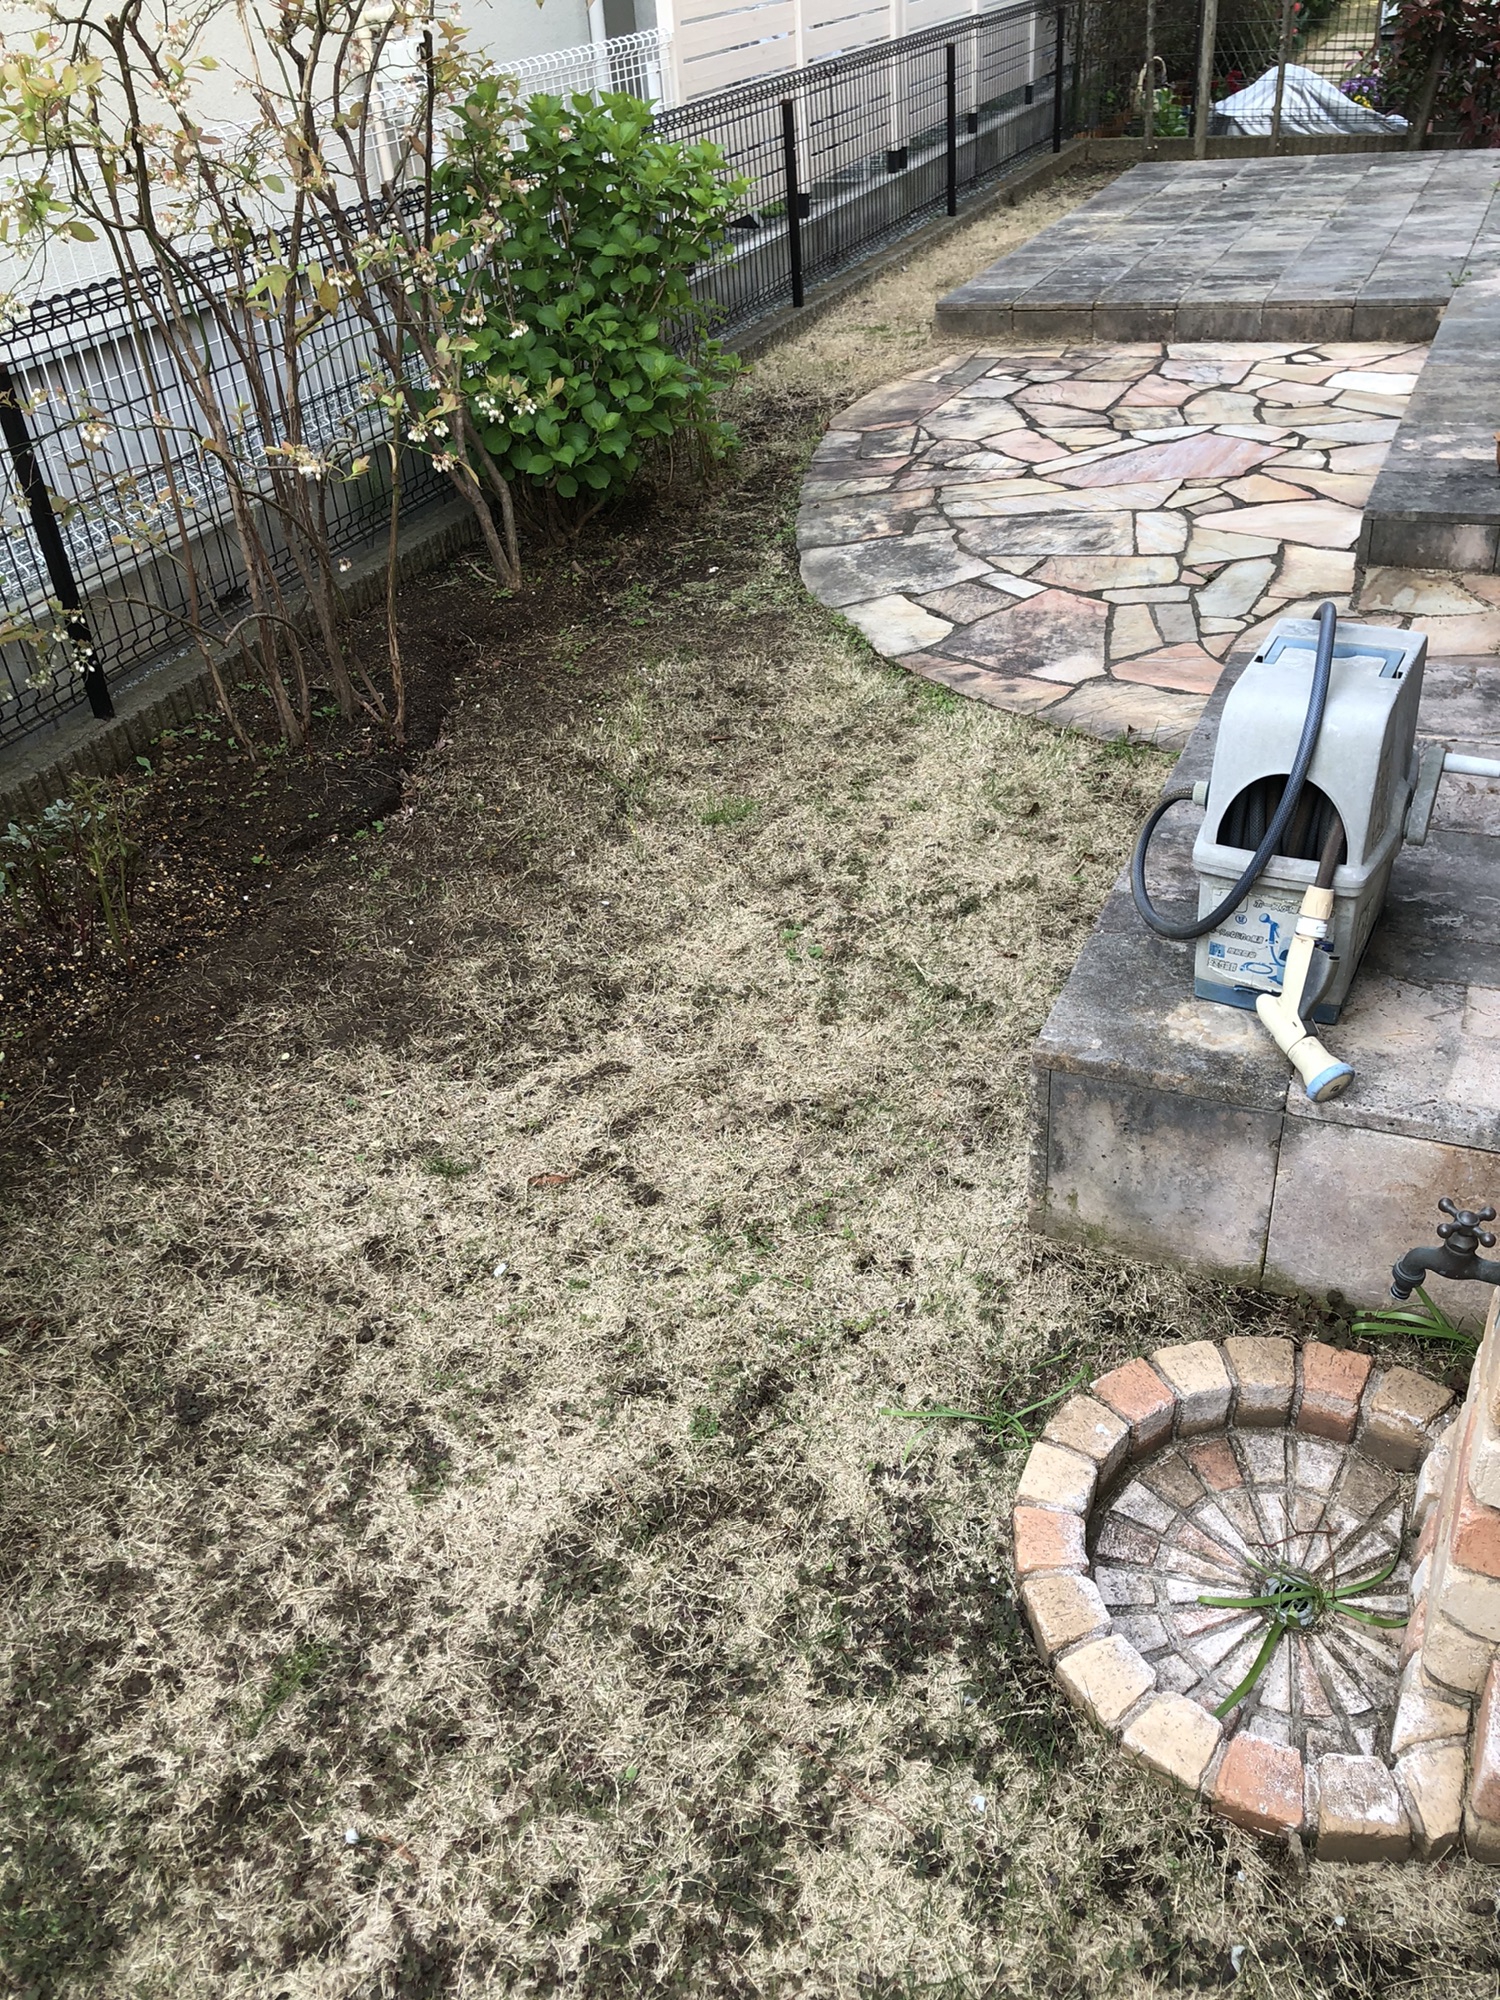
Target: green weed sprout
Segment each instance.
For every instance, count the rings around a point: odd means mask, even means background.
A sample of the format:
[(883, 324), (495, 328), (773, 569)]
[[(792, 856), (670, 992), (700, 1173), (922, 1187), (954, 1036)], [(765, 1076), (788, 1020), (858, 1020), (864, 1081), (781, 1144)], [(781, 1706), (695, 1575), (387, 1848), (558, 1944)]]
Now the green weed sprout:
[(941, 1420), (976, 1424), (1008, 1450), (1021, 1448), (1033, 1442), (1034, 1431), (1028, 1427), (1028, 1420), (1086, 1383), (1088, 1372), (1084, 1370), (1057, 1389), (1016, 1411), (1006, 1409), (997, 1404), (988, 1411), (970, 1411), (943, 1406), (915, 1409), (886, 1408), (882, 1414), (921, 1424), (925, 1432)]
[(1417, 1287), (1416, 1297), (1420, 1304), (1394, 1305), (1356, 1316), (1351, 1329), (1356, 1337), (1377, 1338), (1402, 1336), (1450, 1345), (1461, 1355), (1471, 1359), (1476, 1355), (1480, 1344), (1480, 1334), (1456, 1326), (1423, 1288)]
[(1202, 1595), (1196, 1601), (1203, 1607), (1263, 1611), (1268, 1622), (1264, 1640), (1245, 1678), (1213, 1711), (1221, 1721), (1250, 1693), (1269, 1664), (1281, 1639), (1295, 1632), (1314, 1630), (1332, 1615), (1391, 1630), (1406, 1625), (1408, 1616), (1387, 1617), (1357, 1608), (1352, 1601), (1370, 1594), (1391, 1577), (1399, 1558), (1399, 1550), (1381, 1570), (1343, 1584), (1323, 1582), (1309, 1572), (1278, 1560), (1265, 1561), (1249, 1553), (1248, 1560), (1264, 1587), (1256, 1594), (1237, 1597)]

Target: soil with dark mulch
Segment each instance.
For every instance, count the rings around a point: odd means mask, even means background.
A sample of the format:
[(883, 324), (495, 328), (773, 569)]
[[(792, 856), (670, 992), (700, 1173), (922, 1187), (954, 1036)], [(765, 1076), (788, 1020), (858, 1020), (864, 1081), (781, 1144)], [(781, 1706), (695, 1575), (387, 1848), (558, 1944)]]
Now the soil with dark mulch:
[[(514, 759), (525, 759), (584, 682), (598, 691), (627, 662), (619, 626), (650, 603), (655, 637), (662, 633), (661, 603), (687, 565), (698, 576), (708, 558), (728, 577), (748, 559), (732, 522), (765, 503), (790, 470), (777, 453), (762, 467), (749, 435), (747, 458), (726, 476), (735, 489), (730, 510), (707, 510), (724, 541), (692, 532), (702, 492), (637, 493), (591, 526), (586, 550), (531, 551), (523, 591), (509, 595), (496, 585), (478, 554), (405, 584), (397, 600), (409, 719), (401, 747), (368, 722), (343, 723), (330, 694), (319, 691), (311, 747), (291, 754), (274, 741), (269, 704), (242, 690), (240, 717), (262, 749), (252, 763), (217, 710), (161, 734), (138, 770), (114, 787), (142, 859), (132, 908), (133, 960), (126, 964), (98, 934), (86, 950), (51, 931), (0, 918), (0, 1108), (30, 1132), (69, 1110), (97, 1075), (177, 1076), (251, 998), (314, 973), (322, 937), (307, 896), (343, 847), (382, 830), (387, 817), (412, 809), (423, 755), (442, 743), (444, 719), (472, 688), (499, 705)], [(351, 624), (348, 651), (385, 662), (384, 612), (378, 610)], [(403, 997), (367, 993), (362, 1029), (384, 1005), (400, 1016)], [(553, 783), (555, 772), (538, 769), (537, 783)]]

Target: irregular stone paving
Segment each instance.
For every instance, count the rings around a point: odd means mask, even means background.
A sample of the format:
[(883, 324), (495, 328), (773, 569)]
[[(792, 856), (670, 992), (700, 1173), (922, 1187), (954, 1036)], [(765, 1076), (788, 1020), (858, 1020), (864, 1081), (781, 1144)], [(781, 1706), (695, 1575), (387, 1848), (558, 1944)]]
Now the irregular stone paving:
[[(1196, 720), (1230, 650), (1251, 649), (1279, 616), (1308, 615), (1326, 598), (1349, 611), (1362, 509), (1428, 350), (1412, 345), (1189, 342), (962, 353), (871, 393), (844, 413), (818, 446), (804, 484), (797, 528), (804, 582), (815, 596), (851, 620), (883, 656), (968, 696), (1106, 737), (1129, 733), (1180, 746)], [(1427, 631), (1433, 653), (1475, 657), (1500, 652), (1500, 576), (1421, 573), (1384, 568), (1363, 579), (1358, 614)]]
[[(1232, 1430), (1214, 1437), (1179, 1444), (1141, 1466), (1100, 1516), (1094, 1552), (1093, 1578), (1112, 1615), (1112, 1627), (1154, 1668), (1157, 1688), (1182, 1694), (1211, 1711), (1246, 1677), (1267, 1634), (1265, 1613), (1204, 1607), (1200, 1596), (1254, 1596), (1261, 1587), (1250, 1558), (1280, 1560), (1340, 1584), (1373, 1575), (1400, 1552), (1410, 1481), (1339, 1444), (1277, 1430)], [(1396, 1700), (1400, 1632), (1334, 1616), (1313, 1631), (1284, 1638), (1238, 1714), (1242, 1733), (1298, 1748), (1307, 1754), (1384, 1754)], [(1387, 1582), (1351, 1603), (1358, 1610), (1399, 1618), (1409, 1611), (1409, 1566), (1403, 1556)]]

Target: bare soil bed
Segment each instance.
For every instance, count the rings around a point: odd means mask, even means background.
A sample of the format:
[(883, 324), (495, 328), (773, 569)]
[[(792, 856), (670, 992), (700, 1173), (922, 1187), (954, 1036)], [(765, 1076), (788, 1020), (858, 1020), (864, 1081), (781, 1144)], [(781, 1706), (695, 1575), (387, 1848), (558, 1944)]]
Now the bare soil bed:
[(7, 1602), (0, 1824), (0, 1984), (35, 2000), (434, 2000), (443, 1995), (930, 1996), (1494, 1994), (1496, 1877), (1477, 1868), (1307, 1870), (1157, 1786), (1071, 1717), (1017, 1620), (1004, 1519), (1020, 1456), (981, 1426), (891, 1412), (1012, 1407), (1165, 1339), (1331, 1327), (1326, 1315), (1041, 1243), (1025, 1230), (1030, 1045), (1166, 763), (967, 704), (891, 670), (800, 589), (790, 534), (800, 466), (838, 405), (921, 360), (932, 297), (1095, 186), (1083, 181), (993, 216), (879, 281), (766, 359), (737, 395), (746, 447), (713, 490), (637, 507), (504, 603), (463, 565), (408, 594), (412, 628), (451, 634), (452, 706), (361, 840), (350, 811), (201, 945), (97, 1005), (85, 1037), (32, 1040), (9, 1126), (0, 1272)]

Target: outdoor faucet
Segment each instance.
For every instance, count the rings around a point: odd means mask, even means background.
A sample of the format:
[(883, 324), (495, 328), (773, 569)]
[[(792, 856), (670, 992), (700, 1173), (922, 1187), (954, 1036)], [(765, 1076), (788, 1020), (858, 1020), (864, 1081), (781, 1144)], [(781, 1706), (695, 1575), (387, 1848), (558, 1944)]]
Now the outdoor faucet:
[(1496, 1235), (1480, 1226), (1496, 1219), (1496, 1210), (1488, 1205), (1477, 1211), (1459, 1210), (1451, 1198), (1444, 1197), (1437, 1206), (1454, 1220), (1438, 1225), (1437, 1235), (1444, 1240), (1440, 1248), (1411, 1248), (1392, 1269), (1391, 1297), (1405, 1302), (1430, 1273), (1457, 1281), (1475, 1281), (1500, 1287), (1500, 1262), (1477, 1256), (1478, 1246), (1491, 1247), (1496, 1243)]

